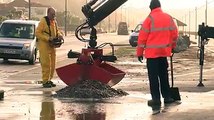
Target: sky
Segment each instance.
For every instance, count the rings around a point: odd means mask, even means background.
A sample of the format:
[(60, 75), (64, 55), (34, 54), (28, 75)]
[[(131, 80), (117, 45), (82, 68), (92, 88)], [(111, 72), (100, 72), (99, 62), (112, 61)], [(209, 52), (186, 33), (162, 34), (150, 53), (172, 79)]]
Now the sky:
[[(195, 30), (196, 28), (196, 24), (201, 24), (201, 23), (206, 21), (205, 11), (206, 5), (206, 0), (160, 0), (161, 4), (161, 8), (166, 12), (187, 24), (187, 29)], [(144, 19), (149, 13), (150, 12), (149, 5), (151, 0), (129, 0), (123, 5), (124, 9), (125, 7), (129, 8), (130, 7), (141, 8), (143, 14), (144, 13), (146, 14), (139, 19)], [(214, 0), (207, 0), (207, 6), (208, 10), (207, 15), (207, 21), (208, 25), (213, 26), (214, 26), (214, 20), (213, 22), (214, 16), (213, 17), (214, 7)], [(196, 12), (197, 14), (197, 19), (195, 19), (196, 17)], [(197, 8), (197, 13), (196, 10), (196, 6)]]
[[(160, 0), (162, 7), (162, 9), (186, 9), (195, 8), (196, 6), (198, 7), (202, 7), (200, 6), (206, 5), (206, 0)], [(133, 6), (137, 8), (144, 8), (148, 7), (151, 0), (128, 0), (125, 5), (126, 6), (130, 6), (134, 7)], [(214, 0), (207, 0), (208, 3), (210, 3), (214, 2)]]

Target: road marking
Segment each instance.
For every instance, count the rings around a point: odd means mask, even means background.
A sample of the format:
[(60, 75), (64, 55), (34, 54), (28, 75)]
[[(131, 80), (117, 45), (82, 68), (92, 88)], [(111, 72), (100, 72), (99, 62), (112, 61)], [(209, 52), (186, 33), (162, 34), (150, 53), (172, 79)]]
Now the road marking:
[[(41, 63), (37, 64), (39, 65), (35, 65), (34, 67), (27, 69), (16, 72), (12, 73), (8, 73), (10, 74), (6, 73), (4, 74), (4, 71), (0, 71), (0, 74), (2, 74), (0, 78), (0, 79), (4, 80), (7, 79), (8, 76), (16, 75), (22, 73), (30, 71), (41, 67), (39, 64)], [(60, 58), (57, 58), (57, 62), (60, 62), (66, 59), (67, 58), (62, 57), (58, 57)], [(7, 77), (5, 74), (8, 74)]]

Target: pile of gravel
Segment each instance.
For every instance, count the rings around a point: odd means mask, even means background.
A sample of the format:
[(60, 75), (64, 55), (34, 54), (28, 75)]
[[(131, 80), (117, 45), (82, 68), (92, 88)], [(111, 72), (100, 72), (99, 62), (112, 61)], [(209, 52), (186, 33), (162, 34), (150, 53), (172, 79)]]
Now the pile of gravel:
[(123, 96), (128, 95), (128, 93), (120, 89), (117, 90), (112, 88), (108, 85), (104, 84), (99, 81), (95, 80), (85, 80), (78, 83), (73, 86), (66, 86), (66, 87), (59, 90), (58, 90), (54, 96), (54, 97), (71, 98), (106, 98), (110, 97)]
[(190, 38), (186, 35), (184, 36), (179, 36), (177, 41), (176, 44), (176, 48), (172, 49), (175, 50), (172, 52), (177, 53), (178, 53), (182, 51), (184, 51), (189, 48), (190, 44)]

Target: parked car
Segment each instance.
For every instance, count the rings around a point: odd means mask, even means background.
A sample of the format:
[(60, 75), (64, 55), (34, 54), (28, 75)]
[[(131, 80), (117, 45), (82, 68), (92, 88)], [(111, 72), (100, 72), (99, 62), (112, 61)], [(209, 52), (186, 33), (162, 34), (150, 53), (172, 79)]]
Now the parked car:
[(137, 25), (134, 30), (131, 30), (132, 33), (131, 34), (129, 38), (129, 43), (132, 47), (136, 47), (137, 45), (137, 43), (139, 32), (141, 28), (141, 26), (143, 22), (141, 22), (138, 24)]
[(85, 28), (80, 30), (80, 35), (86, 35), (91, 33), (91, 29), (89, 28)]
[(119, 22), (118, 27), (117, 34), (120, 35), (128, 35), (129, 34), (128, 31), (128, 26), (126, 22)]
[(28, 60), (29, 64), (34, 65), (37, 57), (37, 49), (35, 32), (36, 28), (38, 25), (39, 21), (27, 20), (4, 20), (0, 26), (0, 58), (3, 58), (4, 61), (7, 61), (9, 59), (13, 59)]
[[(143, 23), (143, 21), (138, 24), (136, 26), (134, 30), (131, 30), (132, 33), (131, 34), (129, 38), (129, 43), (132, 47), (136, 47), (137, 46), (137, 42), (139, 33), (140, 28), (141, 30), (141, 26)], [(173, 19), (177, 27), (178, 27), (177, 22), (177, 21), (175, 18)]]

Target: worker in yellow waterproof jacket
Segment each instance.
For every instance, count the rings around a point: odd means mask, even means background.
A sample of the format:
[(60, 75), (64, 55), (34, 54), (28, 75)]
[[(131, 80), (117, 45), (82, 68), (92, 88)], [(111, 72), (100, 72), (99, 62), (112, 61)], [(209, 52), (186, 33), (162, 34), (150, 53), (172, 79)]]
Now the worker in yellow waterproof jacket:
[(53, 41), (53, 39), (57, 37), (61, 39), (63, 39), (61, 33), (59, 32), (57, 24), (56, 25), (55, 14), (56, 10), (54, 8), (50, 7), (47, 11), (47, 16), (42, 18), (41, 19), (38, 26), (36, 30), (36, 36), (38, 39), (38, 45), (40, 57), (40, 60), (42, 69), (42, 73), (43, 87), (45, 88), (49, 88), (57, 86), (51, 80), (53, 77), (55, 69), (56, 55), (56, 49), (54, 46), (50, 45), (51, 41)]

